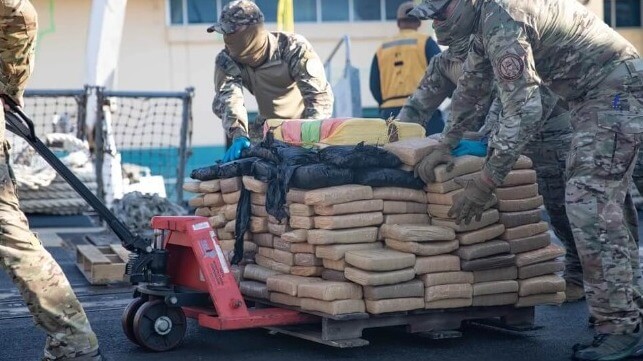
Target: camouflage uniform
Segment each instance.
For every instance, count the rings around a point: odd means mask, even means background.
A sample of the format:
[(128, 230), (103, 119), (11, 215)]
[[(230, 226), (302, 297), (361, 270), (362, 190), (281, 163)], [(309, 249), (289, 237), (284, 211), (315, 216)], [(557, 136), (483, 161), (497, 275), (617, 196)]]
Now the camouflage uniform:
[[(4, 112), (0, 112), (0, 142), (5, 145), (0, 156), (0, 262), (19, 289), (37, 325), (41, 326), (47, 333), (45, 352), (45, 360), (56, 360), (68, 357), (73, 357), (96, 350), (98, 346), (96, 337), (91, 328), (84, 312), (61, 268), (29, 229), (26, 217), (19, 208), (14, 182), (9, 164), (8, 146), (4, 138), (5, 127)], [(37, 14), (29, 0), (0, 0), (0, 19), (2, 23), (0, 41), (0, 47), (3, 51), (0, 55), (0, 92), (21, 101), (23, 92), (34, 63), (33, 57), (37, 27)]]
[(597, 319), (596, 330), (602, 334), (631, 334), (640, 322), (640, 301), (643, 288), (637, 247), (624, 210), (626, 195), (643, 132), (643, 64), (633, 46), (575, 0), (475, 0), (477, 21), (474, 39), (453, 99), (452, 120), (444, 141), (454, 146), (474, 118), (477, 98), (489, 92), (490, 82), (495, 78), (503, 108), (501, 125), (493, 151), (482, 170), (496, 183), (500, 183), (524, 147), (541, 127), (543, 84), (569, 103), (574, 134), (567, 164), (566, 207), (583, 267), (585, 289), (591, 314)]
[[(261, 65), (255, 68), (242, 64), (231, 57), (228, 48), (221, 51), (216, 58), (215, 67), (215, 97), (212, 105), (213, 111), (222, 120), (224, 129), (230, 138), (251, 135), (251, 139), (261, 138), (261, 127), (265, 119), (273, 118), (288, 119), (322, 119), (331, 117), (333, 108), (333, 94), (330, 85), (327, 81), (322, 63), (309, 42), (302, 35), (280, 32), (268, 33), (269, 49), (267, 60)], [(223, 11), (219, 23), (207, 30), (225, 33), (233, 33), (239, 26), (263, 23), (263, 16), (253, 2), (244, 0), (230, 3)], [(243, 91), (244, 86), (256, 97), (259, 108), (259, 118), (254, 123), (255, 129), (248, 129), (248, 115), (244, 104)]]
[[(559, 106), (552, 113), (545, 122), (545, 126), (524, 149), (523, 153), (533, 160), (538, 179), (539, 191), (543, 197), (553, 231), (567, 249), (565, 279), (569, 282), (582, 286), (582, 269), (571, 228), (566, 214), (564, 205), (561, 201), (565, 196), (565, 164), (571, 141), (571, 129), (568, 112)], [(446, 97), (452, 96), (459, 78), (462, 74), (462, 66), (467, 55), (469, 40), (465, 38), (450, 45), (448, 49), (432, 59), (425, 75), (421, 81), (419, 87), (407, 101), (399, 115), (401, 121), (424, 124), (427, 114), (432, 114)], [(488, 111), (480, 110), (470, 129), (480, 129), (481, 134), (492, 134), (497, 132), (502, 106), (498, 98), (492, 95), (493, 101)], [(491, 147), (494, 147), (495, 138), (491, 138)]]

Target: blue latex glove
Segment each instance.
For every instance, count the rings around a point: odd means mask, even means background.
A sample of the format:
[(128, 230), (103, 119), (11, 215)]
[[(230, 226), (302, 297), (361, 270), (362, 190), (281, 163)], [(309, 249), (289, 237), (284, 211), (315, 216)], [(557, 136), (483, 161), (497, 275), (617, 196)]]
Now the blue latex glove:
[(247, 137), (237, 137), (233, 142), (226, 152), (224, 156), (223, 161), (225, 163), (236, 160), (241, 158), (241, 153), (243, 149), (249, 148), (251, 144), (250, 141)]
[(457, 147), (451, 151), (453, 156), (457, 156), (470, 155), (476, 156), (483, 157), (487, 155), (487, 143), (481, 140), (468, 140), (464, 139), (466, 140), (461, 140)]

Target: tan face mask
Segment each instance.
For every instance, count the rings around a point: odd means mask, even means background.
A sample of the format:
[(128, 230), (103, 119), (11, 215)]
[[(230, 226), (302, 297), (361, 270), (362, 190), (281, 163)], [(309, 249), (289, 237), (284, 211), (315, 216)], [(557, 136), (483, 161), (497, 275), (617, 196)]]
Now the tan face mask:
[(243, 64), (253, 67), (257, 67), (264, 63), (268, 55), (268, 33), (262, 24), (251, 25), (241, 31), (226, 35), (223, 37), (225, 45), (233, 59)]

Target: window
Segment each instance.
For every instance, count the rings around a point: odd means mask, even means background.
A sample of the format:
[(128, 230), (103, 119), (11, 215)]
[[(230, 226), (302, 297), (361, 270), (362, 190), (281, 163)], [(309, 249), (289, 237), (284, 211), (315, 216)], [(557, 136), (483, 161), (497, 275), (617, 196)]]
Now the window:
[(327, 22), (338, 21), (349, 21), (349, 0), (323, 0), (321, 12), (322, 10), (321, 18), (322, 22), (329, 21)]
[(604, 21), (613, 28), (632, 27), (641, 27), (642, 8), (641, 4), (642, 0), (604, 0)]
[(317, 22), (317, 0), (299, 0), (293, 1), (294, 13), (294, 19), (295, 23), (300, 22)]
[(407, 0), (388, 0), (386, 1), (385, 12), (385, 16), (386, 20), (396, 20), (397, 18), (397, 10), (399, 6), (403, 3), (409, 1)]
[[(395, 20), (398, 6), (407, 0), (293, 0), (294, 6), (294, 19), (296, 23), (349, 22), (374, 21), (385, 21)], [(216, 22), (222, 8), (233, 0), (168, 0), (168, 21), (170, 25), (210, 24)], [(266, 22), (273, 23), (277, 21), (278, 0), (254, 0), (263, 12)]]

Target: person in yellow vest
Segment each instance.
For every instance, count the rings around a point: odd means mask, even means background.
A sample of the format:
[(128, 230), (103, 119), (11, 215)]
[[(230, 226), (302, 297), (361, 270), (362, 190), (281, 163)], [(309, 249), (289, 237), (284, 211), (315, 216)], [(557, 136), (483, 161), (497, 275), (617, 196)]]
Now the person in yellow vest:
[[(414, 6), (412, 0), (401, 4), (397, 11), (397, 24), (400, 32), (395, 36), (386, 40), (378, 49), (373, 59), (370, 74), (370, 89), (373, 96), (379, 105), (380, 117), (386, 119), (397, 116), (408, 97), (414, 92), (423, 76), (431, 58), (440, 52), (440, 48), (432, 38), (417, 31), (421, 24), (420, 20), (407, 14)], [(443, 124), (438, 111), (435, 117), (439, 123)], [(429, 123), (435, 123), (433, 118)], [(436, 132), (442, 131), (440, 126), (439, 128)]]

